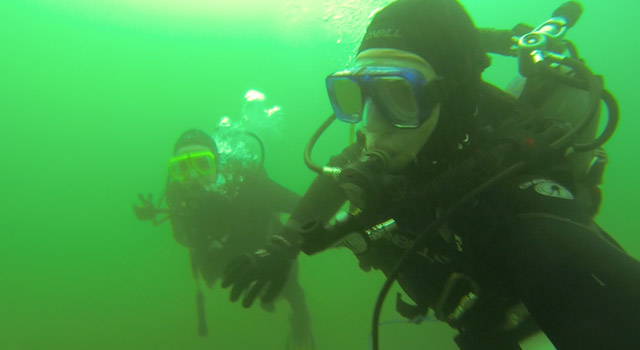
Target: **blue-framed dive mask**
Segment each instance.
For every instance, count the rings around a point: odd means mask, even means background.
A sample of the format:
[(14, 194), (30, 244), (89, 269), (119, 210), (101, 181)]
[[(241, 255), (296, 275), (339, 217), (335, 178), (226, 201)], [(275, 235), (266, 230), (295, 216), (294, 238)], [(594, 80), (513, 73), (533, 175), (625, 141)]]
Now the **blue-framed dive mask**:
[(371, 99), (393, 125), (399, 128), (417, 128), (425, 122), (431, 116), (431, 112), (440, 100), (438, 79), (427, 80), (419, 70), (410, 68), (375, 66), (357, 67), (339, 71), (330, 75), (326, 79), (326, 85), (330, 101), (337, 119), (350, 123), (356, 123), (362, 121), (364, 106), (367, 99)]

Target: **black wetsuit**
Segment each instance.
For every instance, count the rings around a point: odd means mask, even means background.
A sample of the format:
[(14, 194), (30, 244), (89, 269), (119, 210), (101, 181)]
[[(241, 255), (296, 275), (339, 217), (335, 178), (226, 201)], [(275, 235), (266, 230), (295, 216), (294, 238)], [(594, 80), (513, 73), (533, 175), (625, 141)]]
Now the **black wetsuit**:
[[(640, 263), (628, 255), (592, 221), (592, 209), (576, 196), (577, 188), (562, 171), (548, 169), (534, 172), (530, 169), (501, 182), (456, 212), (431, 240), (410, 259), (401, 271), (397, 281), (421, 310), (431, 309), (461, 333), (455, 340), (462, 350), (505, 350), (520, 349), (518, 341), (541, 328), (558, 349), (640, 349)], [(457, 198), (444, 198), (438, 201), (403, 204), (403, 211), (389, 209), (388, 214), (375, 213), (376, 218), (367, 217), (366, 209), (359, 215), (371, 223), (382, 222), (390, 218), (395, 219), (399, 229), (371, 240), (367, 252), (357, 255), (363, 266), (370, 266), (387, 274), (425, 226), (436, 218), (440, 210)], [(336, 181), (326, 176), (320, 176), (308, 190), (293, 217), (301, 223), (316, 218), (326, 222), (340, 207), (347, 197)], [(332, 159), (332, 165), (342, 167), (357, 159), (361, 153), (361, 147), (354, 145)], [(453, 317), (459, 304), (470, 297), (478, 296), (473, 306)], [(313, 237), (306, 236), (302, 243), (311, 241)]]
[[(474, 305), (458, 319), (447, 320), (450, 324), (461, 331), (458, 341), (462, 349), (519, 349), (516, 343), (536, 329), (536, 322), (558, 349), (632, 349), (640, 345), (637, 331), (640, 327), (640, 263), (627, 255), (603, 232), (595, 225), (569, 189), (546, 176), (522, 174), (497, 187), (457, 212), (424, 249), (420, 249), (401, 272), (397, 281), (419, 306), (429, 307), (441, 313), (440, 317), (451, 314), (469, 291), (479, 297)], [(400, 228), (392, 235), (373, 242), (367, 253), (359, 258), (387, 274), (405, 249), (403, 242), (413, 242), (417, 236), (401, 228), (413, 225), (411, 217), (396, 218)], [(465, 277), (449, 284), (450, 294), (445, 293), (445, 287), (454, 273)], [(531, 317), (518, 308), (519, 301), (525, 305)], [(419, 232), (418, 227), (411, 227), (413, 232)]]
[(224, 192), (186, 189), (178, 183), (169, 184), (167, 191), (167, 202), (171, 212), (171, 221), (175, 240), (190, 250), (193, 266), (210, 286), (220, 277), (227, 263), (238, 255), (255, 251), (264, 245), (270, 235), (281, 230), (280, 214), (291, 213), (301, 197), (269, 179), (263, 169), (236, 176), (237, 180), (228, 185), (228, 189)]

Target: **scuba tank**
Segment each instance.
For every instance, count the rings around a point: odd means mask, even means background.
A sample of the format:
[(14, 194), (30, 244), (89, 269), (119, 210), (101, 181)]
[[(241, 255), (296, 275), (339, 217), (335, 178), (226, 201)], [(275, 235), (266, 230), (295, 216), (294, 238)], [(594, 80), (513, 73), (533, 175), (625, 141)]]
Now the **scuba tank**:
[[(615, 97), (602, 87), (602, 77), (593, 75), (583, 63), (574, 44), (564, 38), (566, 33), (579, 19), (582, 9), (579, 3), (572, 1), (564, 4), (555, 10), (551, 18), (535, 28), (525, 24), (519, 24), (511, 30), (501, 30), (481, 29), (480, 34), (487, 52), (518, 58), (520, 76), (516, 77), (506, 91), (535, 109), (540, 117), (560, 127), (570, 130), (567, 134), (570, 144), (560, 147), (566, 147), (564, 158), (570, 168), (578, 196), (589, 202), (587, 205), (593, 217), (598, 212), (601, 194), (597, 186), (601, 184), (607, 159), (606, 154), (601, 147), (613, 134), (617, 126), (619, 113)], [(600, 100), (604, 101), (608, 109), (608, 120), (601, 135), (597, 135), (601, 115)], [(584, 88), (587, 81), (591, 81), (591, 87)]]

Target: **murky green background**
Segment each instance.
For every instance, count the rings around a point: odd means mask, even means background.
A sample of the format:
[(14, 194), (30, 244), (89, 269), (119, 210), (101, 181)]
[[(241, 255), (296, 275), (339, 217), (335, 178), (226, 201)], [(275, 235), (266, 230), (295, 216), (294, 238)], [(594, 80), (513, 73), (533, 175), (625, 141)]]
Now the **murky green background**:
[[(227, 3), (215, 0), (2, 0), (0, 6), (0, 209), (0, 349), (283, 349), (288, 325), (286, 304), (280, 303), (275, 314), (227, 303), (227, 291), (214, 290), (206, 295), (211, 336), (205, 339), (197, 338), (194, 293), (186, 250), (174, 243), (168, 225), (158, 228), (136, 221), (130, 209), (138, 192), (161, 192), (167, 161), (177, 136), (186, 128), (197, 127), (210, 131), (219, 116), (240, 114), (245, 91), (258, 88), (287, 114), (282, 140), (267, 142), (267, 167), (271, 177), (302, 194), (314, 176), (302, 163), (302, 150), (309, 136), (330, 112), (323, 77), (347, 63), (373, 9), (387, 1), (235, 0)], [(608, 88), (619, 98), (623, 118), (615, 138), (607, 145), (611, 160), (604, 187), (605, 199), (599, 221), (636, 257), (640, 256), (640, 239), (637, 228), (639, 106), (636, 87), (638, 50), (635, 6), (631, 2), (584, 0), (585, 14), (569, 35), (595, 72), (605, 75)], [(301, 258), (301, 279), (310, 303), (318, 349), (366, 349), (372, 307), (383, 278), (377, 273), (363, 274), (348, 251), (331, 251), (317, 256)], [(561, 1), (468, 0), (463, 2), (479, 26), (510, 27), (521, 21), (535, 25), (546, 19)], [(443, 325), (432, 323), (420, 325), (391, 325), (381, 328), (383, 349), (453, 349), (452, 332)], [(321, 163), (347, 143), (347, 128), (335, 125), (320, 142), (314, 157)], [(515, 61), (497, 58), (485, 78), (502, 86), (514, 76)], [(390, 297), (381, 319), (397, 320)]]

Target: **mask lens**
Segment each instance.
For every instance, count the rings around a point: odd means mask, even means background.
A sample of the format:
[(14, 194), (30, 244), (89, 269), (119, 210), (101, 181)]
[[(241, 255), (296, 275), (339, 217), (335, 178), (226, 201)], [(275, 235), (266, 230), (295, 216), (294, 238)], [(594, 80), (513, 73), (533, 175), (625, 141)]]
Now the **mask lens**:
[(333, 96), (334, 109), (336, 113), (336, 117), (341, 120), (347, 122), (354, 123), (360, 120), (362, 109), (362, 94), (359, 85), (351, 79), (344, 77), (335, 77), (330, 80), (329, 91)]
[(378, 77), (373, 80), (373, 89), (377, 98), (377, 102), (384, 108), (395, 125), (401, 127), (414, 127), (419, 125), (418, 108), (416, 98), (411, 84), (402, 77), (392, 76), (386, 77)]
[(182, 181), (188, 178), (190, 169), (187, 158), (180, 159), (172, 159), (169, 163), (169, 172), (172, 178), (177, 181)]
[(204, 175), (208, 175), (214, 173), (216, 169), (215, 166), (214, 158), (213, 154), (209, 153), (205, 153), (203, 154), (191, 155), (190, 159), (194, 168), (199, 174)]

